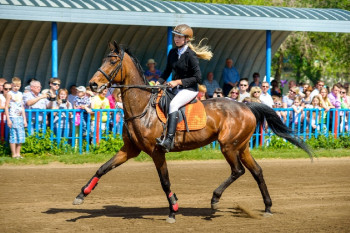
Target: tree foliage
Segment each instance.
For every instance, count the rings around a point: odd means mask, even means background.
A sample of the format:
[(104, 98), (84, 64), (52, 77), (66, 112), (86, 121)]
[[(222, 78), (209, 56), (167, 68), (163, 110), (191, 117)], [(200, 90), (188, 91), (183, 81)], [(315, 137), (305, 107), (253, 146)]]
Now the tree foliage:
[[(292, 74), (291, 78), (299, 82), (307, 79), (314, 83), (321, 79), (332, 83), (346, 80), (349, 81), (350, 55), (350, 33), (306, 32), (292, 32), (282, 44), (274, 56), (272, 64), (272, 68), (275, 73), (275, 78), (279, 81), (284, 71), (288, 71)], [(215, 3), (224, 4), (257, 5), (285, 7), (321, 8), (334, 8), (350, 10), (350, 1), (346, 0), (328, 1), (330, 0), (240, 0), (180, 0), (187, 2)]]

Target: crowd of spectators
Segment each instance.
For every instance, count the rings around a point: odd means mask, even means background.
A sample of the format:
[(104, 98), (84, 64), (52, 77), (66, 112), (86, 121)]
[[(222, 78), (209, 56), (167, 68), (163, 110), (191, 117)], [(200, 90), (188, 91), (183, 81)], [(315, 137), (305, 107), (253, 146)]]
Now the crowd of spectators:
[[(318, 81), (314, 87), (308, 84), (299, 84), (294, 80), (288, 81), (288, 92), (283, 94), (283, 88), (279, 87), (282, 84), (273, 79), (270, 83), (261, 80), (259, 72), (254, 72), (252, 76), (253, 81), (249, 83), (248, 78), (241, 78), (231, 58), (227, 58), (222, 73), (223, 86), (220, 86), (218, 81), (214, 76), (214, 72), (208, 72), (205, 78), (199, 88), (197, 99), (202, 100), (213, 98), (224, 97), (239, 102), (257, 102), (265, 104), (272, 108), (285, 109), (289, 109), (288, 111), (276, 110), (277, 113), (285, 123), (301, 124), (306, 116), (308, 122), (312, 122), (312, 128), (316, 128), (316, 123), (324, 122), (328, 112), (332, 109), (349, 109), (350, 101), (350, 96), (349, 83), (339, 83), (335, 84), (331, 87), (326, 87), (323, 81)], [(159, 71), (155, 69), (156, 63), (151, 58), (146, 65), (151, 69), (145, 73), (148, 80), (157, 81), (157, 76), (160, 76)], [(303, 109), (317, 109), (322, 110), (324, 120), (320, 117), (316, 117), (314, 112), (305, 114)], [(339, 111), (341, 124), (347, 123), (348, 118), (347, 113)], [(332, 114), (328, 114), (331, 126), (333, 118)], [(152, 76), (149, 74), (158, 74)], [(315, 122), (315, 116), (317, 119)]]
[[(289, 80), (288, 85), (288, 92), (283, 94), (280, 84), (275, 79), (270, 83), (260, 80), (259, 72), (254, 72), (252, 76), (253, 81), (249, 84), (248, 78), (240, 78), (238, 71), (234, 68), (232, 59), (228, 58), (222, 73), (223, 86), (220, 86), (213, 72), (208, 72), (202, 84), (198, 86), (199, 91), (197, 99), (202, 100), (213, 98), (225, 98), (239, 102), (259, 102), (276, 109), (277, 113), (285, 123), (293, 122), (297, 124), (303, 122), (305, 118), (310, 122), (313, 129), (317, 128), (321, 122), (325, 122), (327, 114), (331, 109), (350, 109), (350, 94), (349, 83), (336, 83), (330, 88), (322, 81), (318, 81), (314, 87), (308, 84), (297, 85), (296, 80)], [(99, 93), (92, 92), (89, 87), (72, 85), (69, 90), (62, 88), (60, 79), (52, 77), (49, 81), (49, 89), (42, 90), (41, 82), (34, 79), (30, 80), (29, 84), (23, 88), (23, 94), (19, 95), (18, 78), (14, 78), (12, 82), (0, 77), (0, 109), (12, 108), (18, 110), (21, 106), (14, 106), (13, 100), (23, 99), (23, 109), (55, 109), (66, 110), (48, 114), (43, 111), (38, 111), (34, 114), (26, 114), (25, 122), (32, 133), (36, 130), (44, 129), (53, 118), (54, 132), (61, 137), (71, 136), (72, 127), (76, 127), (76, 132), (82, 127), (83, 136), (87, 135), (88, 116), (90, 115), (91, 123), (89, 133), (93, 133), (96, 127), (95, 123), (96, 113), (93, 109), (123, 109), (120, 89), (110, 90), (106, 89)], [(122, 115), (112, 115), (103, 111), (100, 116), (100, 130), (105, 130), (106, 126), (113, 127), (113, 124), (120, 122)], [(156, 63), (154, 59), (149, 59), (146, 65), (148, 69), (145, 73), (146, 79), (150, 82), (156, 82), (162, 73), (156, 69)], [(349, 111), (339, 111), (341, 124), (348, 130)], [(14, 118), (13, 111), (9, 110), (10, 116), (5, 118), (5, 114), (1, 114), (0, 122), (5, 122), (8, 126), (13, 125), (10, 117)], [(20, 157), (15, 147), (13, 157)], [(334, 114), (328, 114), (331, 122)], [(81, 111), (68, 111), (73, 109), (78, 109)], [(313, 109), (313, 111), (303, 111), (306, 109)]]
[[(82, 128), (83, 136), (87, 136), (88, 120), (89, 114), (91, 123), (89, 133), (93, 135), (95, 127), (95, 119), (97, 115), (93, 109), (122, 109), (123, 107), (120, 90), (119, 89), (109, 90), (105, 89), (99, 93), (92, 92), (89, 87), (71, 85), (69, 94), (67, 89), (61, 87), (61, 81), (57, 78), (51, 78), (49, 81), (49, 88), (43, 90), (40, 82), (34, 79), (29, 81), (28, 86), (23, 87), (23, 94), (19, 90), (21, 86), (21, 79), (14, 77), (11, 82), (3, 78), (0, 78), (0, 109), (5, 109), (4, 113), (0, 115), (0, 123), (2, 122), (9, 128), (10, 136), (10, 145), (12, 140), (18, 144), (23, 143), (24, 127), (28, 125), (28, 131), (30, 135), (47, 127), (53, 124), (52, 130), (57, 137), (65, 137), (72, 136), (72, 128), (75, 127), (76, 137), (80, 131), (80, 124)], [(121, 115), (104, 112), (100, 113), (101, 131), (106, 130), (106, 125), (113, 128), (113, 124), (120, 122)], [(21, 158), (18, 147), (14, 146), (14, 151), (12, 156), (16, 158)], [(21, 126), (23, 132), (12, 132), (16, 126)], [(24, 114), (20, 110), (22, 106), (23, 110), (28, 109), (35, 110)], [(18, 116), (25, 117), (22, 123), (17, 120)], [(37, 111), (46, 109), (60, 110), (62, 111)], [(114, 116), (117, 121), (113, 121)], [(13, 103), (21, 103), (16, 105)], [(81, 111), (74, 111), (76, 109)]]

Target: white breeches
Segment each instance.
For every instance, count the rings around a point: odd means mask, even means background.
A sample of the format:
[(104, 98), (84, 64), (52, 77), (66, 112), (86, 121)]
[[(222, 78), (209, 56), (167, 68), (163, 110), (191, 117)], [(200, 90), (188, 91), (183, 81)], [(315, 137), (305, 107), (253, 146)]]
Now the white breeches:
[(181, 107), (188, 103), (197, 96), (198, 92), (185, 89), (180, 89), (182, 90), (179, 90), (175, 97), (174, 97), (170, 103), (169, 112), (169, 114), (179, 110)]

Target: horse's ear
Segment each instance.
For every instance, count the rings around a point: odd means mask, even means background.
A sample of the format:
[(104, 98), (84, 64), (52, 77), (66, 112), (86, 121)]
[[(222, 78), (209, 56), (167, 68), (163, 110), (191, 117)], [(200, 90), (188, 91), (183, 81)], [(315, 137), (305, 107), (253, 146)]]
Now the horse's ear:
[(116, 41), (112, 42), (114, 43), (115, 51), (118, 52), (120, 51), (120, 49)]
[(115, 47), (113, 43), (109, 42), (108, 45), (109, 45), (109, 49), (110, 51), (114, 51), (115, 49)]

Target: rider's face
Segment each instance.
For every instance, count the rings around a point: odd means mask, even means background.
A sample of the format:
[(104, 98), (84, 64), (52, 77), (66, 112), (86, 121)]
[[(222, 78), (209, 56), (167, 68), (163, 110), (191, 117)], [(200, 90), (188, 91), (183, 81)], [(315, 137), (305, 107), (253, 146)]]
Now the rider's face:
[(185, 36), (181, 36), (176, 34), (174, 36), (174, 41), (176, 46), (178, 47), (182, 47), (185, 43)]

